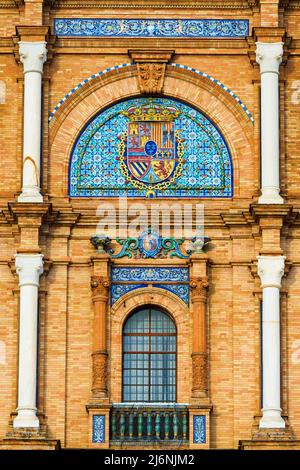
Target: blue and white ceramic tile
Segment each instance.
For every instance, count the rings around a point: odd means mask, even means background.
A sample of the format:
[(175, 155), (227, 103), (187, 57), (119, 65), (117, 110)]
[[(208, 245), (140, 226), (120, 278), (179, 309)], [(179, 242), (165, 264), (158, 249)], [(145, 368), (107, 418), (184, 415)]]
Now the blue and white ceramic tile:
[(105, 441), (105, 416), (103, 415), (94, 415), (93, 418), (92, 443), (104, 443)]
[(96, 18), (92, 19), (76, 18), (56, 18), (54, 21), (54, 31), (57, 36), (64, 37), (109, 37), (172, 38), (243, 38), (249, 35), (249, 20), (243, 19), (104, 19)]
[(193, 418), (193, 443), (196, 444), (205, 444), (206, 442), (206, 416), (204, 415), (194, 415)]
[(116, 267), (112, 267), (111, 274), (111, 281), (114, 282), (138, 281), (141, 282), (161, 281), (166, 282), (189, 282), (189, 268), (181, 267)]

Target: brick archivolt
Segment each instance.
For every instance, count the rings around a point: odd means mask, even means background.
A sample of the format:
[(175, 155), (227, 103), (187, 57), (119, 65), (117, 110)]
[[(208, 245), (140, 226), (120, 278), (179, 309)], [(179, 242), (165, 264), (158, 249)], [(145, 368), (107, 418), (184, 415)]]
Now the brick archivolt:
[(119, 338), (119, 341), (114, 341), (110, 350), (110, 368), (111, 372), (110, 389), (110, 395), (112, 402), (121, 402), (122, 372), (121, 366), (122, 362), (122, 334), (123, 326), (128, 316), (135, 310), (146, 305), (151, 305), (165, 310), (172, 316), (175, 322), (177, 331), (177, 402), (188, 402), (190, 397), (191, 359), (191, 351), (189, 342), (186, 340), (192, 333), (192, 320), (187, 305), (170, 292), (157, 288), (148, 287), (135, 290), (128, 293), (115, 303), (110, 312), (111, 316), (111, 325), (110, 338)]
[[(163, 91), (163, 95), (182, 100), (197, 108), (210, 118), (219, 128), (227, 142), (232, 156), (234, 171), (234, 195), (244, 197), (252, 196), (255, 179), (253, 157), (253, 125), (246, 114), (230, 95), (204, 77), (198, 76), (188, 71), (167, 66)], [(50, 181), (49, 191), (51, 196), (62, 197), (68, 197), (68, 175), (69, 163), (72, 149), (81, 131), (92, 118), (103, 109), (122, 99), (128, 99), (140, 95), (136, 66), (132, 66), (114, 71), (104, 76), (100, 76), (81, 87), (62, 105), (50, 124), (50, 167), (48, 168)]]

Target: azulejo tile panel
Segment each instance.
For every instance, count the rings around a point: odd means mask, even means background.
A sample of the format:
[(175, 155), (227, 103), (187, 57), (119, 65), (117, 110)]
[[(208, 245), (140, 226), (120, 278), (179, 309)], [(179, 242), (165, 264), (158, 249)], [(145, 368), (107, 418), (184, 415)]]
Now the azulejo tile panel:
[(139, 18), (130, 19), (70, 18), (56, 18), (54, 21), (54, 31), (57, 36), (72, 37), (138, 37), (185, 38), (237, 38), (249, 36), (249, 20), (245, 19), (137, 19)]
[(189, 268), (181, 267), (124, 267), (112, 267), (111, 272), (111, 282), (128, 282), (133, 281), (146, 282), (144, 281), (151, 282), (157, 281), (164, 282), (189, 282)]
[(92, 441), (94, 443), (104, 443), (105, 441), (105, 415), (95, 415), (94, 414), (93, 419)]
[[(162, 267), (119, 267), (113, 266), (111, 269), (111, 279), (112, 283), (111, 288), (111, 306), (124, 295), (128, 292), (140, 288), (147, 287), (149, 283), (153, 284), (153, 287), (164, 289), (173, 293), (188, 305), (189, 303), (189, 268), (181, 267), (170, 267), (166, 268)], [(138, 280), (139, 284), (132, 284), (132, 282), (137, 282)], [(174, 282), (178, 284), (170, 284)]]
[(111, 305), (112, 305), (120, 298), (128, 292), (135, 290), (140, 288), (147, 287), (147, 284), (120, 284), (113, 284), (111, 287)]
[(189, 285), (175, 284), (177, 285), (171, 284), (155, 284), (154, 287), (158, 287), (169, 291), (175, 294), (176, 295), (184, 302), (188, 305), (189, 303)]
[(206, 442), (206, 416), (204, 415), (194, 415), (193, 418), (193, 443), (196, 444), (205, 444)]
[(177, 100), (166, 98), (135, 98), (118, 103), (97, 115), (81, 133), (73, 149), (70, 162), (69, 193), (71, 197), (201, 197), (231, 197), (233, 193), (232, 184), (233, 174), (231, 156), (227, 145), (219, 129), (205, 116), (199, 111)]

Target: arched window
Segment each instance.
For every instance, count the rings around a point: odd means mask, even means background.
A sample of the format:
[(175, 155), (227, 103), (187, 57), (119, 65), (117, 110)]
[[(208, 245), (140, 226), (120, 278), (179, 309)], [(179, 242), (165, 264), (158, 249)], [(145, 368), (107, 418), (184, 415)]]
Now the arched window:
[(124, 326), (123, 335), (123, 402), (176, 402), (176, 328), (174, 322), (167, 314), (156, 308), (148, 307), (140, 310), (131, 315)]

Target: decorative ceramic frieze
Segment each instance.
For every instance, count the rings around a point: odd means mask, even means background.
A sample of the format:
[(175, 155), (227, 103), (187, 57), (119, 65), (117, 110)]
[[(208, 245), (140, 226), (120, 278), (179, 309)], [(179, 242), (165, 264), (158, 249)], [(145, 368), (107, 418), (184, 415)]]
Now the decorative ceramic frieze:
[(181, 267), (125, 267), (112, 267), (111, 274), (111, 282), (117, 282), (136, 281), (143, 282), (189, 282), (189, 268)]
[(249, 35), (249, 20), (243, 19), (136, 19), (111, 19), (89, 18), (56, 18), (54, 21), (54, 31), (57, 36), (64, 37), (111, 37), (170, 38), (243, 38)]
[(112, 283), (111, 290), (111, 306), (124, 295), (128, 292), (141, 288), (146, 288), (150, 284), (155, 288), (160, 288), (171, 292), (188, 305), (189, 303), (189, 268), (181, 267), (122, 267), (113, 266), (111, 270), (111, 279)]

